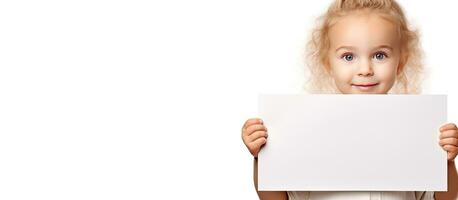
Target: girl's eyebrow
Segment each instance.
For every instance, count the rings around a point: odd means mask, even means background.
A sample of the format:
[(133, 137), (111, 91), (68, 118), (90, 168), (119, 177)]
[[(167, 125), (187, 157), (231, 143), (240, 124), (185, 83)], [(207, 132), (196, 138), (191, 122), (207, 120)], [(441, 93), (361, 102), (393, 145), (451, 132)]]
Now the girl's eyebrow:
[[(382, 45), (375, 47), (373, 50), (384, 48), (388, 49), (392, 51), (394, 49), (389, 45)], [(341, 46), (335, 50), (336, 52), (340, 50), (341, 49), (348, 49), (352, 50), (356, 49), (355, 47), (351, 46)]]
[(384, 48), (388, 49), (392, 51), (394, 49), (389, 45), (381, 45), (373, 49), (374, 50)]
[(341, 49), (348, 49), (352, 50), (357, 49), (355, 47), (351, 46), (342, 46), (340, 47), (335, 50), (336, 52), (340, 50)]

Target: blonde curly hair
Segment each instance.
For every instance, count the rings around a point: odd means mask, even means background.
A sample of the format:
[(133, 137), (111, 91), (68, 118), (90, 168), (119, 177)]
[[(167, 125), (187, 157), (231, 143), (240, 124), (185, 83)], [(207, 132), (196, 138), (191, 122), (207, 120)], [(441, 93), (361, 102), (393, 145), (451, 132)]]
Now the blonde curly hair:
[(393, 0), (336, 0), (331, 4), (326, 13), (317, 19), (317, 24), (311, 35), (309, 42), (307, 43), (305, 56), (310, 75), (303, 88), (311, 93), (339, 93), (329, 72), (329, 66), (327, 54), (329, 49), (329, 42), (328, 33), (333, 24), (341, 17), (355, 11), (369, 11), (387, 19), (398, 26), (398, 33), (401, 39), (401, 58), (395, 83), (388, 93), (401, 94), (417, 94), (421, 92), (421, 83), (423, 79), (423, 63), (422, 58), (423, 52), (420, 44), (418, 31), (410, 28), (403, 11), (399, 4)]

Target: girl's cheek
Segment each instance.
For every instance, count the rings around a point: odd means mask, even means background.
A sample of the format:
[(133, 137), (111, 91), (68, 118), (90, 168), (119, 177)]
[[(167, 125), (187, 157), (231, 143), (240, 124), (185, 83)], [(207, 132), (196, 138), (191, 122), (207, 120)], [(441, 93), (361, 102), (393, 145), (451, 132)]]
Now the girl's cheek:
[(379, 65), (375, 68), (377, 69), (375, 73), (380, 79), (389, 80), (395, 79), (396, 77), (397, 66), (395, 62), (388, 62), (386, 63), (380, 64), (376, 64)]
[(350, 89), (347, 87), (349, 87), (353, 77), (353, 73), (349, 68), (348, 66), (339, 66), (339, 68), (335, 70), (333, 74), (333, 78), (335, 82), (340, 90), (345, 90)]
[(342, 59), (337, 59), (337, 58), (330, 61), (331, 69), (335, 70), (333, 71), (339, 71), (337, 72), (341, 73), (352, 70), (352, 68), (354, 64), (354, 62), (349, 62), (345, 61)]

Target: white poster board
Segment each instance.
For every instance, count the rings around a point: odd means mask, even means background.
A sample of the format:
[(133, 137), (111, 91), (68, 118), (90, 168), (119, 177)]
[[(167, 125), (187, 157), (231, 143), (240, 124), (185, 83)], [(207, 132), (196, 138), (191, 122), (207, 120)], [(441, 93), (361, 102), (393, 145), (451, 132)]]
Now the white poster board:
[(268, 140), (261, 150), (258, 157), (258, 191), (445, 191), (447, 187), (447, 160), (446, 153), (438, 144), (440, 126), (447, 122), (447, 95), (272, 95), (264, 94), (259, 96), (259, 115), (268, 129)]

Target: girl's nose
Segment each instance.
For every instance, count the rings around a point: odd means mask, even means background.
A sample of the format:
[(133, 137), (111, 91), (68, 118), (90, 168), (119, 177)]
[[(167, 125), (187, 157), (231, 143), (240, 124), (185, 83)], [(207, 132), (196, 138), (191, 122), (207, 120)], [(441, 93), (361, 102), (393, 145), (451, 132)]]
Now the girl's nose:
[(359, 70), (358, 72), (358, 76), (370, 76), (374, 75), (374, 72), (372, 66), (370, 62), (362, 62), (361, 65), (358, 70)]

